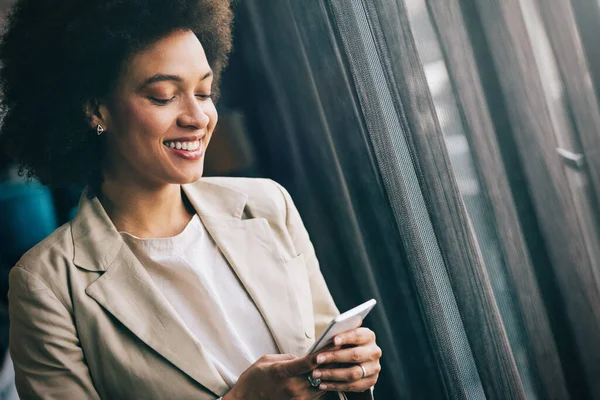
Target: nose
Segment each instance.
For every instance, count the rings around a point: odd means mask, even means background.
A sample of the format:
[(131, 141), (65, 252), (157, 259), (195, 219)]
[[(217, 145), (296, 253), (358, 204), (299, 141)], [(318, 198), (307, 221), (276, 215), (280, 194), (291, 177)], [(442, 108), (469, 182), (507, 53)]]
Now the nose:
[(178, 125), (185, 128), (196, 130), (201, 130), (206, 128), (210, 121), (210, 119), (208, 115), (205, 111), (201, 102), (194, 97), (186, 102), (186, 104), (183, 109), (178, 118)]

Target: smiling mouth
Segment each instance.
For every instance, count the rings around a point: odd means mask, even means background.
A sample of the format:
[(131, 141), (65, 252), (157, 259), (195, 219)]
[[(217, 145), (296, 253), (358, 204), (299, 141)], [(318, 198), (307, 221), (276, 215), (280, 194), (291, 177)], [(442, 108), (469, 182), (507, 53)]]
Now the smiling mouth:
[(193, 152), (199, 149), (200, 149), (200, 140), (195, 140), (197, 141), (187, 141), (189, 142), (183, 141), (166, 141), (162, 144), (171, 149), (173, 149)]

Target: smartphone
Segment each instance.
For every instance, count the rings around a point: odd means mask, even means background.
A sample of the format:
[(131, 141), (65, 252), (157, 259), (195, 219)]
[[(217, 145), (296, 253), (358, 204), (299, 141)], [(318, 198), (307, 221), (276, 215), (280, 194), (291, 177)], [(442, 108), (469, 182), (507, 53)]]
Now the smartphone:
[(358, 328), (363, 320), (376, 304), (376, 299), (372, 299), (364, 303), (335, 317), (321, 335), (309, 349), (307, 354), (314, 354), (333, 342), (334, 337), (339, 334), (344, 332)]

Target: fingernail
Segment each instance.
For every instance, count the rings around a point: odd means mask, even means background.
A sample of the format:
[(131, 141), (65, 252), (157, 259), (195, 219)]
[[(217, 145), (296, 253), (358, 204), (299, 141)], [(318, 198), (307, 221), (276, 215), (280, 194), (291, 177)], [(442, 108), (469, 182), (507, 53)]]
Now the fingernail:
[(342, 339), (338, 337), (338, 338), (335, 339), (335, 344), (337, 345), (341, 345), (342, 343)]
[(320, 390), (327, 390), (328, 386), (325, 384), (321, 384), (319, 387)]
[(316, 371), (313, 371), (313, 378), (317, 379), (321, 377), (322, 376), (322, 372), (318, 370), (314, 370)]
[(324, 355), (319, 355), (317, 358), (317, 363), (320, 364), (324, 363), (326, 360), (326, 356)]

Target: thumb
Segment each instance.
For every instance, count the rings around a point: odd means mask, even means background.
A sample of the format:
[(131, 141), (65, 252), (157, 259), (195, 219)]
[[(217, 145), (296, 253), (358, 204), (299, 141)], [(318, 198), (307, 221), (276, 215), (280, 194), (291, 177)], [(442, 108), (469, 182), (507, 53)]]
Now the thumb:
[(297, 358), (298, 357), (292, 354), (268, 354), (263, 356), (257, 361), (262, 361), (270, 363), (275, 363), (293, 360)]

